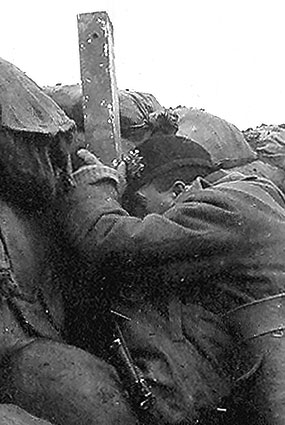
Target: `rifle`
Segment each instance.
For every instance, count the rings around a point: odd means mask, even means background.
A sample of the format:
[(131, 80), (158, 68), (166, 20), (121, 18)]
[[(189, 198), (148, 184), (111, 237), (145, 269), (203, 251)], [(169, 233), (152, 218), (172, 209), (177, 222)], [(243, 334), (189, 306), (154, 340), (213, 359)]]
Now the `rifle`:
[(123, 334), (117, 320), (114, 319), (114, 313), (111, 309), (113, 336), (109, 349), (110, 349), (110, 360), (116, 369), (125, 388), (126, 388), (133, 405), (140, 410), (147, 411), (152, 407), (155, 401), (154, 397), (139, 368), (135, 365), (125, 341)]

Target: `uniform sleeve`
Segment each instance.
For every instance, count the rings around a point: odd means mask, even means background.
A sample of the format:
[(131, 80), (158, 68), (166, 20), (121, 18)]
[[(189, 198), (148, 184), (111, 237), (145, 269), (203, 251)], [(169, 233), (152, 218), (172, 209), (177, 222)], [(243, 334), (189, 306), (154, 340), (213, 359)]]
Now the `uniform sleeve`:
[(132, 217), (122, 208), (116, 199), (115, 190), (106, 183), (78, 187), (71, 193), (64, 208), (63, 221), (64, 230), (70, 244), (76, 249), (79, 254), (90, 262), (95, 262), (105, 264), (111, 259), (113, 265), (116, 261), (120, 268), (134, 266), (151, 264), (162, 264), (169, 261), (174, 261), (182, 257), (193, 261), (199, 257), (223, 254), (227, 252), (232, 252), (239, 246), (246, 233), (247, 224), (240, 211), (239, 202), (232, 199), (220, 191), (212, 189), (199, 191), (171, 209), (165, 215), (149, 214), (143, 219)]

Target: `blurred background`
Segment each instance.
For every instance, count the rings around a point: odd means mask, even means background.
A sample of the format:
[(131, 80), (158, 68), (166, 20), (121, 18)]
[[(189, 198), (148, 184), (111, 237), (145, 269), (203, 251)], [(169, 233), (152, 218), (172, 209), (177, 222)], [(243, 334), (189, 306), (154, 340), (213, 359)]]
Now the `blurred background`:
[(32, 0), (2, 0), (0, 20), (0, 56), (16, 65), (39, 85), (72, 84), (80, 82), (77, 24), (76, 14), (104, 10), (108, 12), (114, 26), (116, 68), (118, 87), (152, 93), (164, 107), (182, 106), (202, 108), (235, 124), (242, 130), (262, 124), (285, 124), (285, 58), (284, 54), (285, 32), (284, 18), (285, 0), (139, 0), (50, 0), (46, 1)]

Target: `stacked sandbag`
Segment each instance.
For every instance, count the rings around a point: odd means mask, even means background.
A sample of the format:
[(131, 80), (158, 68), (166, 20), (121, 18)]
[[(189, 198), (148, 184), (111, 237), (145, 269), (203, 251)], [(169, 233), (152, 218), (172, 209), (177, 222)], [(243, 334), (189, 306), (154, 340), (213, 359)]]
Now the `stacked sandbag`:
[(262, 124), (254, 128), (249, 128), (243, 132), (246, 139), (252, 148), (256, 151), (258, 158), (256, 162), (255, 170), (257, 174), (270, 179), (285, 193), (285, 124), (275, 125), (270, 125)]
[[(172, 134), (176, 132), (177, 128), (177, 116), (172, 112), (162, 107), (153, 95), (129, 90), (118, 90), (119, 100), (120, 123), (123, 149), (124, 153), (138, 145), (155, 133), (161, 132), (165, 134)], [(53, 87), (44, 87), (43, 90), (64, 110), (66, 114), (76, 122), (78, 130), (77, 143), (75, 149), (83, 145), (84, 139), (84, 124), (82, 102), (82, 89), (80, 84), (75, 85), (57, 85)]]
[(119, 93), (120, 115), (120, 121), (122, 137), (132, 141), (137, 146), (147, 139), (152, 135), (160, 132), (164, 134), (174, 134), (178, 128), (177, 124), (178, 116), (174, 113), (162, 107), (155, 97), (153, 95), (146, 93), (142, 93), (126, 90), (121, 90)]
[(22, 203), (22, 205), (37, 208), (52, 200), (55, 192), (58, 173), (67, 171), (68, 155), (68, 144), (72, 142), (75, 124), (50, 97), (45, 94), (26, 74), (10, 63), (0, 58), (0, 183), (1, 196), (10, 197), (14, 201)]
[(31, 415), (24, 410), (19, 407), (15, 405), (9, 404), (0, 404), (0, 424), (3, 425), (52, 425), (51, 423), (45, 420), (37, 418)]
[(202, 109), (179, 107), (173, 110), (179, 115), (177, 135), (189, 138), (199, 143), (210, 152), (213, 161), (217, 167), (226, 169), (252, 162), (256, 159), (257, 155), (247, 142), (242, 132), (234, 125), (221, 118), (215, 116)]
[[(264, 124), (254, 129), (251, 128), (242, 132), (234, 125), (224, 120), (206, 112), (202, 109), (180, 107), (173, 109), (179, 116), (177, 135), (185, 136), (199, 142), (211, 154), (213, 162), (215, 163), (217, 170), (226, 170), (229, 172), (239, 172), (246, 175), (256, 175), (270, 180), (274, 183), (285, 193), (285, 125), (273, 126), (269, 126)], [(218, 171), (207, 177), (209, 181), (214, 181), (223, 174)]]
[(245, 138), (255, 151), (257, 152), (259, 159), (274, 166), (277, 166), (285, 171), (285, 124), (275, 125), (269, 125), (263, 124), (254, 129), (250, 128), (244, 131)]
[[(154, 112), (163, 109), (160, 104), (153, 95), (147, 93), (143, 93), (127, 90), (119, 90), (120, 121), (122, 137), (125, 137), (133, 127), (137, 127), (140, 129), (144, 122), (148, 120), (149, 115)], [(59, 84), (55, 86), (49, 86), (43, 87), (44, 92), (52, 98), (63, 110), (66, 114), (76, 122), (78, 130), (84, 131), (84, 123), (82, 103), (82, 89), (80, 84), (72, 85), (63, 85)]]
[(70, 118), (75, 121), (78, 130), (84, 131), (84, 123), (82, 103), (82, 90), (80, 84), (72, 85), (63, 85), (59, 84), (55, 86), (49, 86), (43, 87), (43, 91), (56, 102), (65, 113)]

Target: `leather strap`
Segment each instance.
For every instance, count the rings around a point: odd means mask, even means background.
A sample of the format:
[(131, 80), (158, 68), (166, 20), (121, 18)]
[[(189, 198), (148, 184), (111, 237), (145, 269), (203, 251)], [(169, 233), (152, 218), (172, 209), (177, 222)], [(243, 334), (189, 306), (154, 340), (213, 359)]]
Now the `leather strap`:
[(283, 336), (281, 331), (285, 330), (285, 293), (264, 298), (241, 306), (228, 312), (226, 316), (229, 321), (230, 325), (236, 334), (237, 334), (244, 340), (250, 339), (270, 333), (276, 333), (276, 336)]

